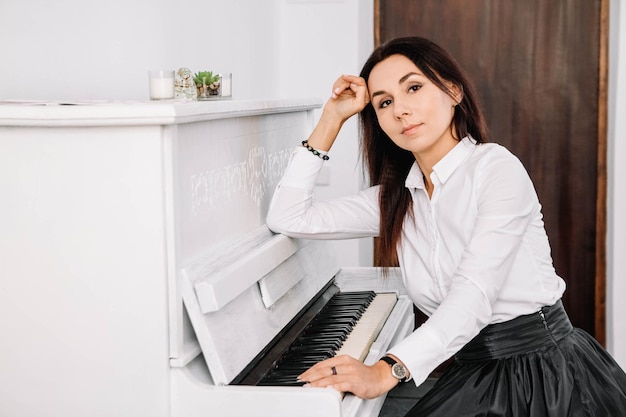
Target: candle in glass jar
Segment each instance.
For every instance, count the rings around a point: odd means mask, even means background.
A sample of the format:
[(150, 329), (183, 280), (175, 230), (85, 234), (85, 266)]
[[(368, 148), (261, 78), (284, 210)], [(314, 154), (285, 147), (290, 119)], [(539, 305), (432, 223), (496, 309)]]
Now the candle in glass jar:
[(174, 70), (153, 70), (149, 72), (149, 82), (150, 100), (156, 100), (170, 99), (174, 98)]

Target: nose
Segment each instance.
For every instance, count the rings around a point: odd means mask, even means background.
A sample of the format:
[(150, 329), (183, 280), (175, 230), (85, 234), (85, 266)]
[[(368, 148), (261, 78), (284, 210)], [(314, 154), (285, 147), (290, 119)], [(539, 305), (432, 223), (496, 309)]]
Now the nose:
[(395, 117), (399, 120), (408, 115), (410, 115), (410, 109), (403, 100), (398, 100), (397, 98), (394, 102), (394, 113)]

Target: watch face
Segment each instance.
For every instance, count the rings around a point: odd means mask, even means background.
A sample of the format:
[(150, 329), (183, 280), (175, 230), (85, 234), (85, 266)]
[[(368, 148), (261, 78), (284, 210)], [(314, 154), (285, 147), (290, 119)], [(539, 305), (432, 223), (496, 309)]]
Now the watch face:
[(405, 368), (399, 363), (397, 363), (392, 366), (392, 375), (398, 379), (402, 379), (405, 378), (407, 373)]

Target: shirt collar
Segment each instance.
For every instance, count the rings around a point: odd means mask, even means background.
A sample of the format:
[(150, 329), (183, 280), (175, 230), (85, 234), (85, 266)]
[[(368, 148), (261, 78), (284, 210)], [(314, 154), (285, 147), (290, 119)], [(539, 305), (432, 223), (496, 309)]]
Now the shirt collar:
[[(475, 148), (476, 141), (469, 135), (464, 138), (456, 145), (438, 162), (433, 167), (433, 173), (437, 178), (439, 183), (445, 183), (452, 174)], [(424, 183), (423, 174), (417, 163), (418, 162), (414, 162), (405, 181), (406, 188), (424, 188)]]

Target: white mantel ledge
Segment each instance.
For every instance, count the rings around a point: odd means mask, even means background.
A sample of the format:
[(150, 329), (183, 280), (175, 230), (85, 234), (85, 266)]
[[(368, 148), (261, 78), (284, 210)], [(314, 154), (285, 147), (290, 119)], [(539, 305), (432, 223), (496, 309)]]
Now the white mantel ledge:
[(312, 98), (297, 99), (219, 100), (206, 101), (176, 100), (152, 101), (90, 101), (68, 102), (18, 101), (0, 101), (0, 126), (22, 126), (43, 127), (66, 126), (159, 125), (194, 122), (208, 120), (307, 110), (321, 107), (321, 100)]

